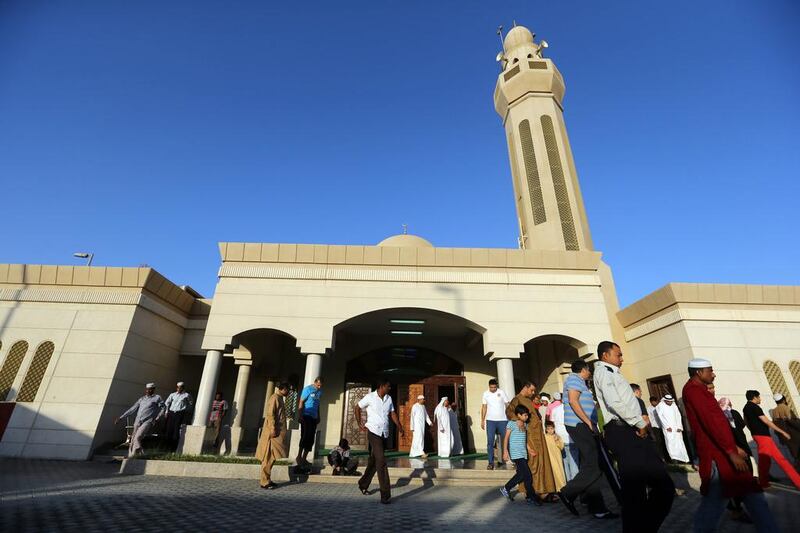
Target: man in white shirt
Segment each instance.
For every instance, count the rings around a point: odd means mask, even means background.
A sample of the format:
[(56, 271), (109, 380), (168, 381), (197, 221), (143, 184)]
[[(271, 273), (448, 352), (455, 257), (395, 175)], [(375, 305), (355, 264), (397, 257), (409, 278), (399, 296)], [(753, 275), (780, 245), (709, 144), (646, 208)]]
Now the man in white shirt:
[(419, 394), (417, 401), (412, 408), (410, 416), (410, 428), (412, 432), (412, 443), (409, 455), (410, 458), (419, 457), (426, 458), (427, 456), (424, 451), (424, 440), (426, 428), (426, 423), (429, 427), (432, 423), (425, 406), (425, 397)]
[(619, 344), (604, 340), (598, 345), (597, 353), (600, 360), (596, 363), (593, 380), (597, 400), (603, 415), (605, 441), (617, 458), (622, 490), (621, 500), (622, 504), (623, 533), (657, 532), (670, 510), (675, 494), (674, 484), (657, 454), (653, 441), (648, 438), (647, 426), (642, 416), (641, 408), (628, 382), (619, 372), (624, 359)]
[(506, 415), (506, 407), (510, 401), (505, 392), (499, 388), (497, 379), (491, 379), (489, 382), (489, 389), (483, 393), (482, 399), (481, 416), (481, 429), (487, 431), (487, 438), (488, 470), (494, 470), (495, 437), (498, 436), (502, 444), (505, 434), (506, 426), (508, 422)]
[(562, 455), (566, 479), (568, 481), (572, 480), (578, 473), (578, 451), (567, 431), (564, 419), (564, 406), (562, 402), (562, 393), (556, 392), (553, 397), (555, 401), (551, 404), (552, 408), (549, 417), (554, 424), (556, 433), (562, 440), (564, 444), (564, 448), (562, 451)]
[(190, 394), (185, 391), (185, 385), (183, 381), (176, 383), (176, 391), (170, 394), (165, 401), (166, 417), (165, 439), (168, 445), (172, 450), (176, 449), (179, 443), (181, 427), (190, 421), (189, 416), (193, 408), (193, 400)]
[[(367, 431), (370, 454), (367, 466), (363, 475), (359, 480), (358, 485), (363, 495), (368, 495), (369, 486), (376, 472), (379, 480), (381, 504), (390, 504), (390, 481), (384, 453), (386, 441), (389, 435), (389, 416), (398, 428), (399, 435), (404, 436), (404, 429), (400, 423), (390, 395), (391, 385), (387, 379), (382, 379), (378, 384), (376, 390), (368, 394), (358, 402), (354, 409), (355, 418), (362, 431)], [(366, 422), (362, 416), (362, 410), (366, 410)]]

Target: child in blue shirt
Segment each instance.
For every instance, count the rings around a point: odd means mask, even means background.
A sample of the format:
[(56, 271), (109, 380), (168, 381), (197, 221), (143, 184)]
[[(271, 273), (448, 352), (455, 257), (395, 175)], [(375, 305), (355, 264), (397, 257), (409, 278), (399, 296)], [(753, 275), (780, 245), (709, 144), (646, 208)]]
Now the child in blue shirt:
[(520, 483), (524, 483), (527, 495), (525, 501), (539, 506), (543, 504), (533, 488), (531, 472), (528, 463), (528, 453), (535, 457), (536, 453), (527, 443), (527, 422), (530, 416), (530, 410), (525, 405), (518, 405), (515, 409), (516, 420), (508, 421), (503, 444), (503, 455), (506, 462), (513, 461), (516, 470), (515, 474), (499, 492), (513, 502), (513, 497), (510, 493), (514, 486)]

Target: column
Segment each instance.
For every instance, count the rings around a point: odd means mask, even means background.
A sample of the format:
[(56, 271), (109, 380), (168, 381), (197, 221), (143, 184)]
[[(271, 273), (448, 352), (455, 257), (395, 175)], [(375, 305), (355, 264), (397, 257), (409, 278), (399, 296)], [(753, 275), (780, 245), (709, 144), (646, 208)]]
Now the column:
[[(301, 392), (303, 387), (313, 383), (316, 378), (321, 376), (322, 358), (321, 354), (308, 353), (306, 356), (306, 362), (304, 378), (301, 386), (301, 390), (297, 393)], [(293, 458), (296, 457), (299, 451), (300, 429), (294, 429), (290, 431), (289, 453), (289, 457)], [(312, 459), (316, 452), (316, 438), (315, 445), (311, 453)], [(298, 418), (301, 416), (298, 412)]]
[(262, 417), (266, 418), (267, 410), (267, 406), (269, 399), (275, 392), (276, 380), (274, 377), (269, 377), (267, 383), (266, 392), (264, 401)]
[(509, 398), (513, 398), (516, 394), (515, 389), (514, 382), (513, 359), (505, 358), (496, 359), (499, 388), (506, 392)]
[(209, 350), (206, 355), (201, 381), (198, 390), (195, 406), (195, 411), (192, 425), (187, 425), (178, 446), (177, 453), (192, 454), (198, 454), (202, 453), (206, 432), (206, 425), (210, 412), (210, 408), (216, 392), (222, 362), (223, 352), (218, 350)]
[(251, 368), (250, 364), (238, 364), (238, 372), (233, 402), (234, 402), (235, 411), (231, 426), (234, 427), (241, 427), (246, 399), (247, 389), (249, 383), (250, 369)]
[(211, 405), (215, 395), (222, 362), (222, 352), (217, 350), (208, 350), (206, 357), (203, 372), (198, 392), (194, 417), (192, 425), (197, 426), (205, 426), (209, 417)]
[(310, 353), (306, 355), (306, 363), (304, 380), (302, 386), (303, 387), (313, 383), (315, 379), (321, 375), (322, 359), (322, 355)]
[(250, 361), (238, 363), (238, 372), (233, 402), (234, 410), (234, 414), (231, 426), (231, 446), (230, 455), (237, 455), (242, 433), (242, 422), (243, 418), (251, 367)]

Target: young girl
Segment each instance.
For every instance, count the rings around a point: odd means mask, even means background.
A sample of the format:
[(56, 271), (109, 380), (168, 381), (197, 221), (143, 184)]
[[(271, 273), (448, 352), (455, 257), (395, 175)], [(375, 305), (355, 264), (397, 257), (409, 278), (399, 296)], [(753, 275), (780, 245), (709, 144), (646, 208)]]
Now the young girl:
[(532, 481), (532, 475), (528, 465), (528, 453), (535, 457), (536, 453), (527, 443), (527, 422), (530, 416), (530, 410), (523, 405), (518, 405), (514, 412), (517, 420), (508, 421), (503, 445), (503, 457), (506, 462), (513, 461), (516, 470), (515, 474), (499, 492), (513, 502), (513, 497), (510, 493), (513, 487), (521, 482), (524, 483), (527, 495), (526, 502), (542, 505), (541, 501), (534, 491)]
[(564, 447), (564, 443), (560, 436), (555, 433), (555, 423), (549, 420), (545, 425), (545, 438), (547, 446), (548, 454), (552, 468), (557, 491), (560, 491), (562, 487), (566, 485), (566, 479), (562, 456), (562, 451)]

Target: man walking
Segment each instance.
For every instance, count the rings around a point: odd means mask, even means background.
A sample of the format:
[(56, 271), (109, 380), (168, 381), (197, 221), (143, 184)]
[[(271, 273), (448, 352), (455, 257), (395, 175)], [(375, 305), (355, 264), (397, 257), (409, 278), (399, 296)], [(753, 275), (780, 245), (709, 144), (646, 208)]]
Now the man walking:
[(261, 461), (261, 472), (260, 487), (269, 490), (275, 489), (277, 485), (271, 480), (271, 470), (276, 460), (282, 458), (286, 455), (285, 443), (286, 425), (285, 398), (289, 391), (289, 384), (284, 382), (277, 385), (275, 392), (268, 400), (264, 424), (256, 452), (256, 458)]
[(311, 465), (307, 460), (308, 454), (312, 451), (316, 435), (316, 429), (319, 422), (319, 405), (322, 392), (321, 390), (323, 381), (321, 377), (316, 377), (313, 383), (303, 388), (298, 405), (298, 411), (301, 415), (300, 423), (301, 433), (298, 455), (296, 459), (297, 467), (309, 470)]
[(790, 435), (789, 440), (779, 433), (780, 442), (788, 448), (795, 465), (800, 465), (800, 420), (791, 409), (788, 404), (785, 397), (781, 393), (777, 393), (772, 396), (777, 406), (770, 412), (774, 423), (781, 429)]
[(579, 457), (579, 466), (577, 474), (562, 488), (559, 494), (560, 499), (570, 512), (577, 516), (579, 514), (574, 503), (578, 497), (583, 496), (582, 500), (587, 504), (589, 511), (596, 518), (615, 518), (619, 516), (607, 510), (601, 491), (603, 474), (599, 464), (597, 434), (597, 418), (594, 398), (585, 381), (592, 377), (587, 363), (580, 359), (571, 363), (571, 371), (564, 384), (564, 422), (566, 430), (572, 441), (572, 446), (577, 449)]
[(410, 458), (419, 457), (425, 458), (428, 456), (424, 451), (424, 442), (426, 426), (433, 425), (425, 407), (425, 396), (419, 395), (416, 402), (412, 408), (410, 415), (410, 428), (412, 432), (412, 443), (409, 455)]
[(487, 431), (487, 446), (488, 464), (487, 469), (493, 470), (495, 466), (494, 460), (495, 444), (496, 437), (499, 437), (501, 445), (504, 438), (508, 420), (506, 416), (506, 407), (510, 401), (505, 392), (499, 388), (497, 379), (489, 379), (489, 389), (483, 393), (481, 411), (481, 429)]
[(763, 533), (778, 531), (761, 489), (753, 477), (747, 453), (737, 445), (731, 426), (723, 411), (717, 407), (717, 402), (709, 389), (715, 378), (711, 362), (704, 359), (692, 359), (688, 365), (689, 380), (683, 387), (682, 396), (690, 424), (694, 427), (703, 498), (695, 514), (694, 523), (694, 533), (717, 532), (720, 519), (730, 498), (741, 499), (755, 524), (758, 531)]
[(176, 391), (170, 394), (165, 401), (166, 415), (166, 420), (165, 439), (170, 449), (175, 450), (179, 443), (181, 427), (190, 420), (189, 416), (193, 407), (193, 401), (191, 395), (185, 391), (185, 385), (183, 381), (176, 383)]
[[(507, 420), (516, 420), (516, 406), (523, 405), (530, 413), (527, 429), (528, 446), (536, 452), (528, 455), (528, 464), (533, 477), (533, 485), (535, 492), (548, 501), (554, 501), (554, 497), (557, 492), (553, 471), (547, 450), (543, 423), (538, 412), (534, 407), (533, 401), (536, 396), (536, 386), (530, 382), (525, 382), (519, 394), (512, 399), (506, 410)], [(520, 484), (519, 491), (527, 490), (524, 484)]]
[(744, 419), (751, 434), (757, 445), (758, 457), (759, 482), (763, 488), (769, 488), (769, 472), (772, 460), (775, 460), (778, 465), (787, 475), (795, 486), (800, 490), (800, 475), (778, 449), (769, 431), (771, 429), (788, 440), (792, 437), (786, 432), (773, 423), (764, 413), (760, 406), (761, 400), (760, 393), (755, 390), (747, 390), (746, 395), (747, 403), (743, 410)]
[(119, 417), (114, 420), (115, 426), (119, 420), (136, 413), (130, 441), (128, 457), (132, 458), (138, 453), (143, 451), (142, 439), (150, 433), (155, 422), (159, 420), (164, 408), (164, 403), (160, 396), (155, 394), (155, 383), (147, 383), (145, 387), (145, 395), (141, 397), (127, 410)]
[[(361, 430), (367, 432), (370, 453), (368, 463), (364, 473), (357, 484), (363, 495), (368, 495), (369, 485), (377, 471), (380, 489), (380, 503), (389, 505), (391, 496), (389, 475), (384, 453), (386, 441), (389, 435), (389, 421), (390, 417), (398, 429), (400, 436), (404, 436), (404, 429), (400, 423), (390, 395), (391, 385), (387, 379), (382, 379), (375, 390), (361, 399), (355, 407), (354, 412), (356, 420)], [(366, 421), (362, 415), (362, 410), (366, 410)]]
[(666, 394), (656, 408), (656, 412), (662, 429), (666, 444), (666, 448), (670, 458), (674, 461), (685, 463), (689, 463), (689, 457), (683, 439), (683, 425), (680, 411), (675, 403), (672, 395)]
[(617, 459), (622, 487), (623, 533), (652, 533), (657, 531), (670, 511), (675, 494), (675, 487), (656, 451), (651, 440), (647, 438), (647, 428), (639, 406), (627, 380), (619, 373), (623, 360), (623, 354), (618, 344), (604, 340), (598, 345), (597, 352), (600, 359), (596, 364), (593, 381), (598, 402), (603, 415), (605, 440)]

